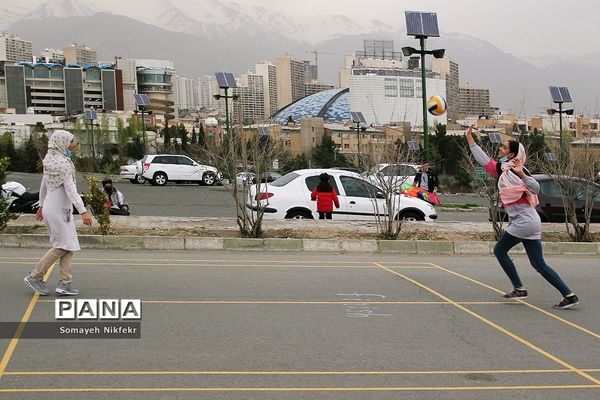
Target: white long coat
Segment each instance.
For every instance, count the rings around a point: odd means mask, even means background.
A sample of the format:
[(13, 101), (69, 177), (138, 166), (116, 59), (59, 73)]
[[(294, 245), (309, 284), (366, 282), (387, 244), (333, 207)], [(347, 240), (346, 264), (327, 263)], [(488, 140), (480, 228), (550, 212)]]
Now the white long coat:
[(48, 192), (46, 177), (43, 177), (40, 188), (40, 201), (42, 205), (44, 221), (49, 231), (52, 247), (72, 251), (76, 251), (80, 250), (79, 244), (72, 211), (74, 205), (80, 214), (86, 211), (83, 201), (77, 191), (75, 183), (72, 179), (65, 179), (62, 185)]

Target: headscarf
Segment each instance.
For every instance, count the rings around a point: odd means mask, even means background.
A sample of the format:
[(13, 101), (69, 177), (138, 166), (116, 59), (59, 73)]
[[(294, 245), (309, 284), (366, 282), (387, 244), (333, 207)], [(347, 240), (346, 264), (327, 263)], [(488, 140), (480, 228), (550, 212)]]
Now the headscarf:
[(526, 159), (525, 147), (519, 142), (517, 155), (511, 160), (501, 165), (502, 172), (499, 177), (498, 182), (498, 186), (501, 200), (504, 205), (514, 203), (525, 195), (529, 203), (533, 206), (537, 205), (539, 202), (537, 195), (531, 192), (524, 184), (521, 178), (512, 171), (515, 165), (513, 160), (517, 159), (521, 160), (524, 166)]
[(75, 182), (75, 169), (74, 165), (66, 153), (70, 144), (74, 139), (74, 135), (67, 131), (63, 130), (57, 130), (50, 136), (48, 143), (48, 151), (43, 160), (43, 172), (49, 192), (62, 185), (66, 179), (73, 179)]
[(320, 192), (332, 192), (333, 188), (329, 182), (329, 176), (327, 173), (323, 173), (319, 175), (319, 177), (320, 181), (317, 187), (317, 191)]

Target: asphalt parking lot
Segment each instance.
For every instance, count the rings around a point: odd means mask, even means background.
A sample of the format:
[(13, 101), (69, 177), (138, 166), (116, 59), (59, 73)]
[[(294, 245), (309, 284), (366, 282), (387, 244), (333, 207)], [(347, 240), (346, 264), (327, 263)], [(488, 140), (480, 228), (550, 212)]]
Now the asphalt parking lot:
[[(141, 339), (0, 339), (0, 399), (359, 399), (600, 399), (600, 330), (598, 286), (600, 275), (597, 257), (548, 257), (549, 261), (580, 296), (582, 303), (573, 310), (552, 310), (560, 296), (527, 265), (525, 257), (515, 257), (530, 296), (526, 301), (505, 301), (501, 296), (509, 283), (492, 256), (463, 257), (242, 252), (146, 251), (84, 251), (73, 257), (74, 286), (82, 290), (81, 299), (142, 299)], [(54, 322), (54, 296), (37, 297), (21, 281), (43, 251), (41, 249), (0, 249), (0, 322)], [(48, 285), (53, 290), (58, 274), (55, 266)]]

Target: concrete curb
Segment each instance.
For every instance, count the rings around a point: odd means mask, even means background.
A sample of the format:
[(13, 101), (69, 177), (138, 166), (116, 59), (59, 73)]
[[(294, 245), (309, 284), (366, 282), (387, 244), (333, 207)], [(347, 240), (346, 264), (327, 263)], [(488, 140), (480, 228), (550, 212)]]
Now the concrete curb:
[[(198, 237), (136, 236), (117, 236), (79, 235), (81, 249), (122, 249), (175, 250), (227, 250), (250, 251), (275, 251), (375, 253), (424, 254), (451, 255), (485, 255), (493, 253), (494, 242), (440, 241), (382, 240), (317, 239), (278, 239), (270, 238), (262, 239), (240, 238)], [(600, 255), (600, 242), (586, 243), (564, 242), (544, 242), (543, 246), (545, 254), (552, 255)], [(0, 234), (0, 248), (49, 248), (49, 237), (45, 234)], [(525, 254), (523, 246), (519, 244), (512, 252), (516, 254)]]

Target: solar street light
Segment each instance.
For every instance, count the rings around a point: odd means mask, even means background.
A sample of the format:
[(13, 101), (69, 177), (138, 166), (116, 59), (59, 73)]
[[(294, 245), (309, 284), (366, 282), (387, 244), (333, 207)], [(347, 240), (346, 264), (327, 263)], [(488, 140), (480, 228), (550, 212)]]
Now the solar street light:
[(558, 110), (552, 108), (547, 110), (549, 115), (559, 114), (559, 131), (561, 154), (563, 150), (562, 114), (573, 115), (574, 109), (562, 110), (562, 104), (566, 102), (572, 103), (572, 99), (567, 87), (550, 86), (549, 89), (552, 99), (554, 103), (558, 104)]
[(229, 112), (228, 99), (236, 100), (240, 97), (237, 94), (229, 95), (227, 91), (231, 88), (236, 88), (237, 84), (233, 73), (227, 72), (217, 72), (215, 74), (219, 88), (220, 89), (224, 89), (224, 95), (216, 94), (213, 96), (216, 100), (225, 99), (225, 109), (226, 131), (228, 135), (230, 133)]
[(425, 50), (425, 39), (428, 37), (440, 37), (436, 13), (424, 12), (406, 11), (405, 15), (407, 30), (407, 35), (412, 36), (419, 39), (420, 43), (420, 50), (410, 47), (402, 47), (402, 54), (407, 57), (413, 54), (419, 54), (421, 58), (422, 106), (423, 118), (424, 160), (429, 161), (429, 138), (427, 114), (426, 74), (425, 69), (425, 55), (428, 54), (432, 55), (436, 58), (443, 58), (445, 53), (445, 49)]

